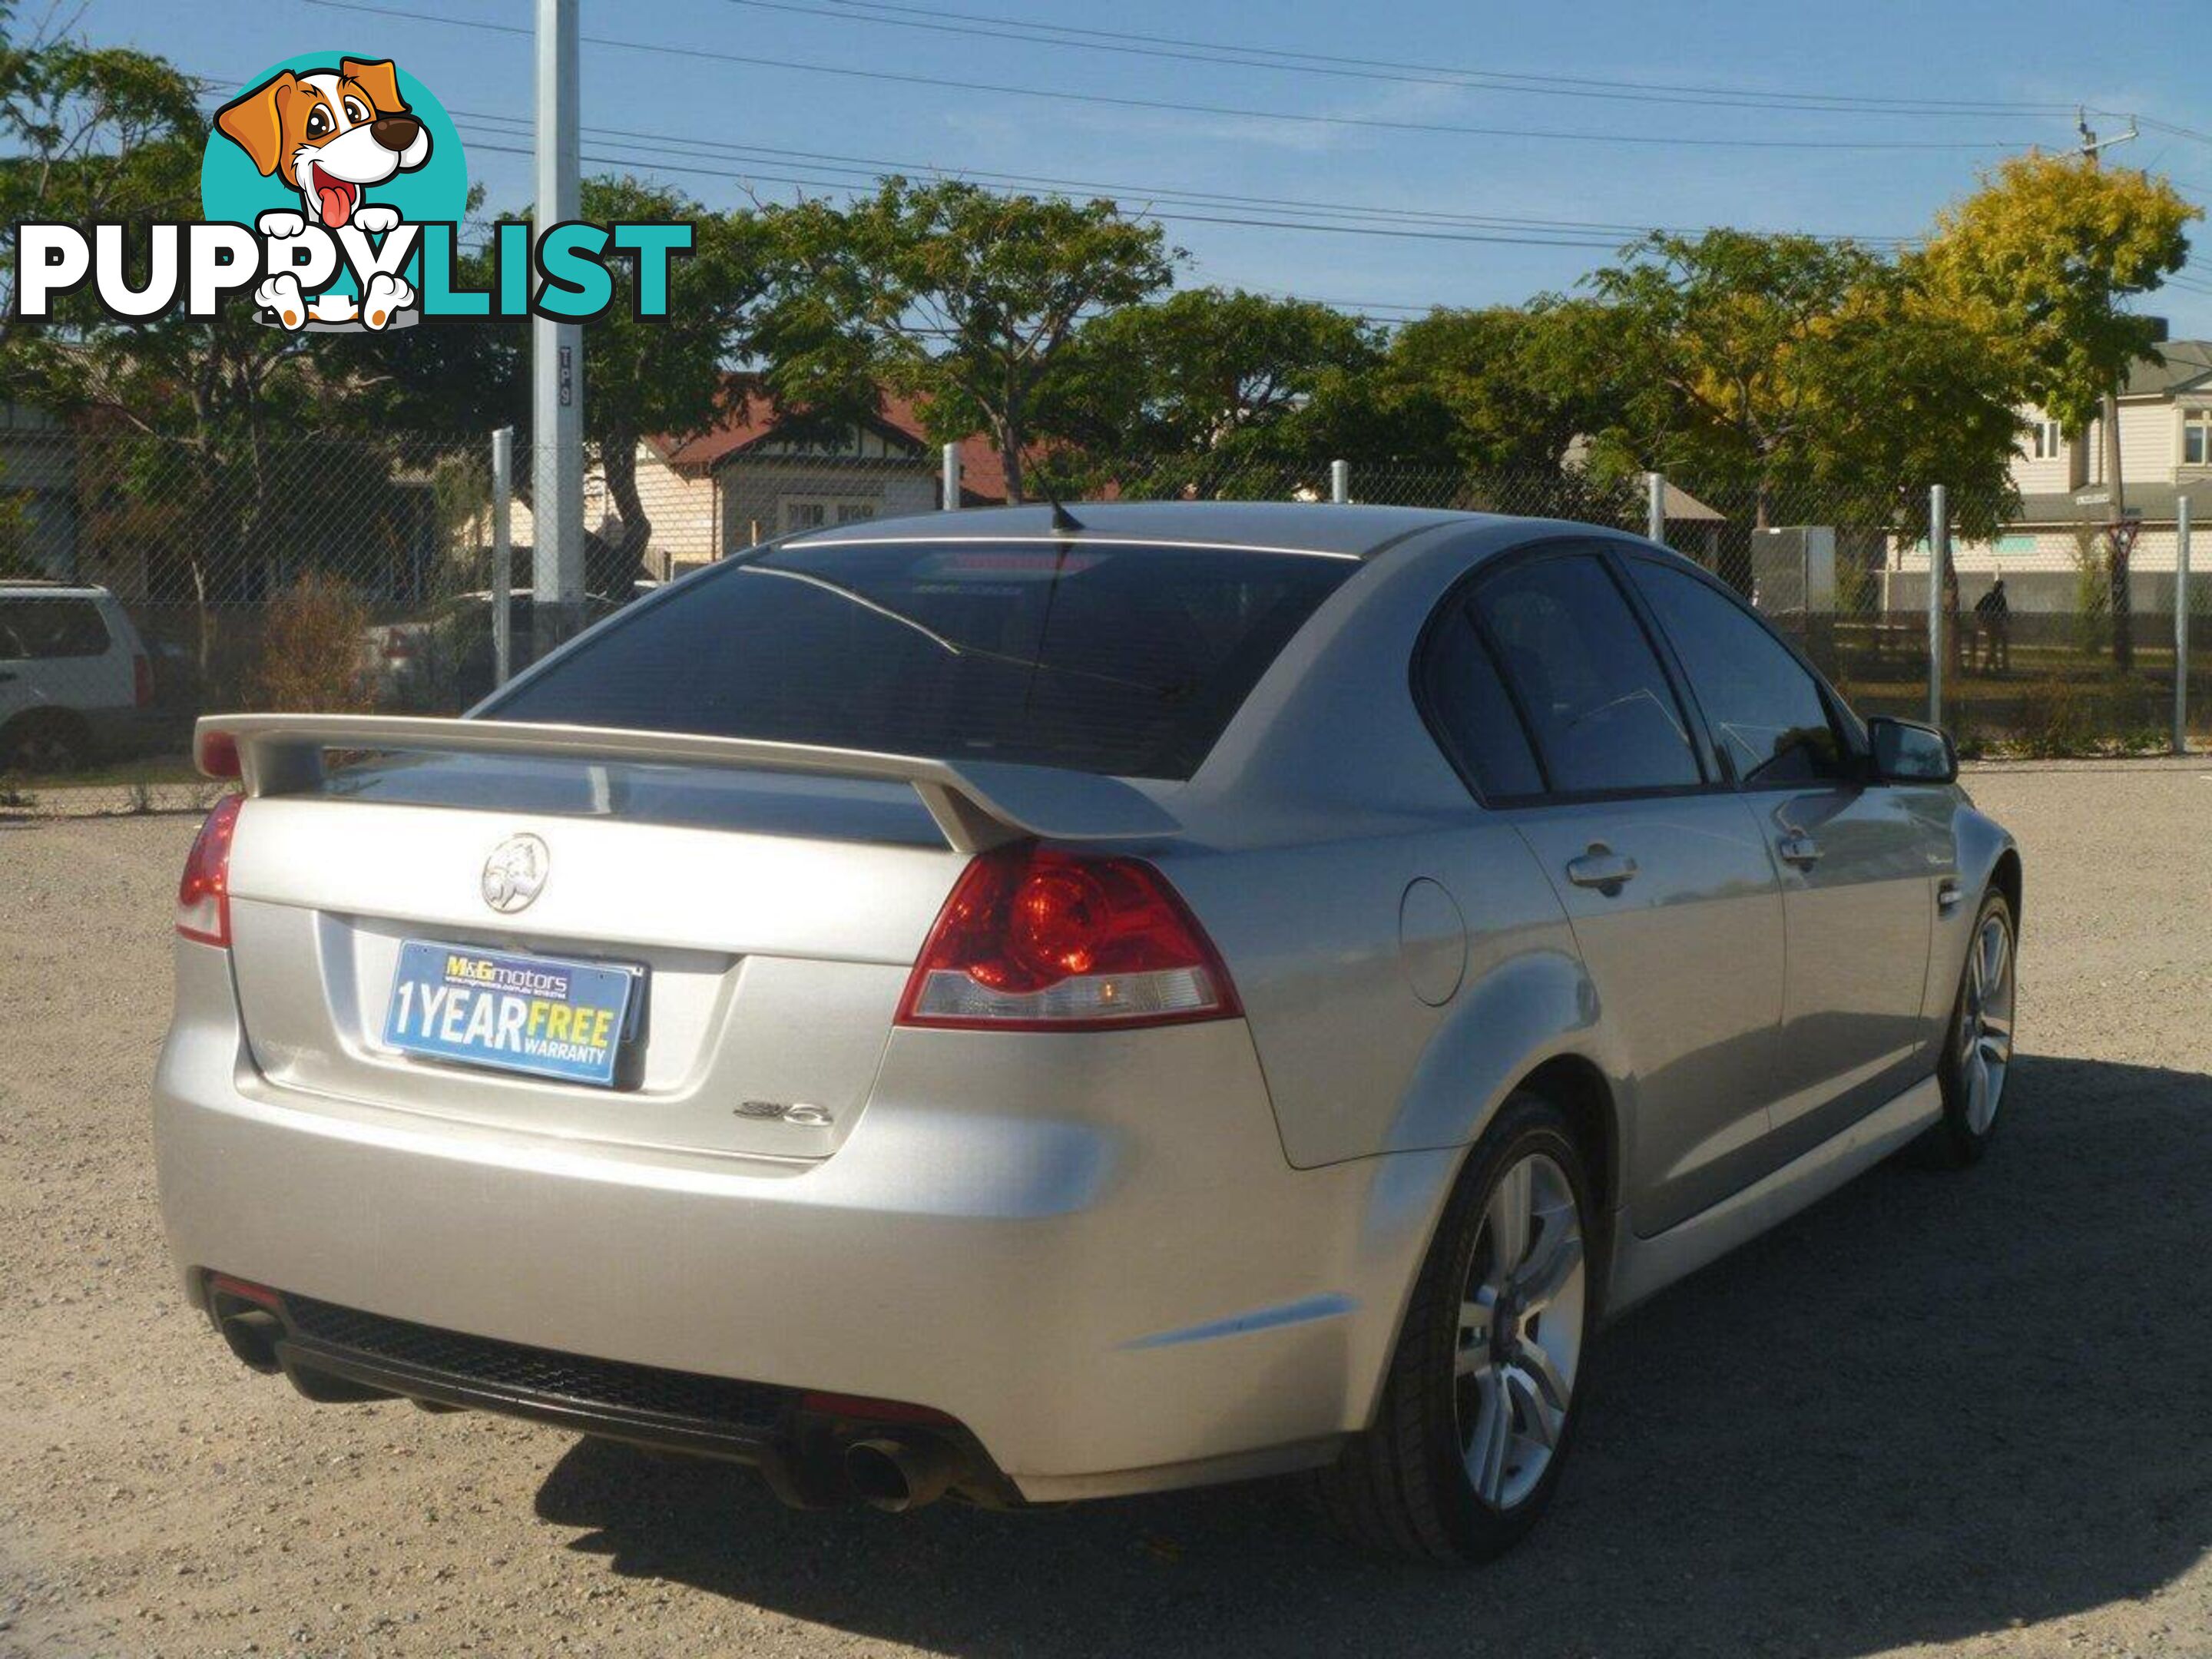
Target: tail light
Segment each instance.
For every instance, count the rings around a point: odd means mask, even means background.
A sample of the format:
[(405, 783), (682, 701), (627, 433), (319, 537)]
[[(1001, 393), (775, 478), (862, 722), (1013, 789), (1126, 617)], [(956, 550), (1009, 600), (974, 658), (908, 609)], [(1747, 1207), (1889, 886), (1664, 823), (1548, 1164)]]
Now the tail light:
[(1155, 866), (1138, 859), (1078, 854), (1024, 842), (980, 855), (968, 866), (943, 908), (908, 981), (897, 1018), (900, 1024), (973, 1030), (1075, 1030), (1128, 1028), (1226, 1018), (1240, 1012), (1231, 982), (1218, 954), (1182, 901)]
[(221, 800), (206, 818), (188, 854), (178, 895), (177, 931), (182, 937), (226, 948), (231, 944), (228, 885), (229, 860), (235, 823), (244, 797), (234, 794)]
[(220, 780), (236, 779), (241, 776), (242, 768), (235, 736), (229, 732), (203, 727), (195, 731), (194, 759), (198, 769), (208, 777)]
[(141, 653), (133, 655), (134, 695), (134, 706), (138, 708), (149, 708), (154, 701), (154, 681), (152, 666), (149, 657)]

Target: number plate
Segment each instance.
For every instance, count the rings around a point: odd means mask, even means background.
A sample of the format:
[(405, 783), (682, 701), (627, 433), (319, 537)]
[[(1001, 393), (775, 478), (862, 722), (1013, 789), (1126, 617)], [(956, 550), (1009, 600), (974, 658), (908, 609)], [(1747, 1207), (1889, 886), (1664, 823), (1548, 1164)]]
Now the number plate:
[(611, 1086), (643, 975), (642, 969), (487, 951), (419, 940), (404, 941), (387, 1008), (385, 1042), (405, 1053), (600, 1086)]

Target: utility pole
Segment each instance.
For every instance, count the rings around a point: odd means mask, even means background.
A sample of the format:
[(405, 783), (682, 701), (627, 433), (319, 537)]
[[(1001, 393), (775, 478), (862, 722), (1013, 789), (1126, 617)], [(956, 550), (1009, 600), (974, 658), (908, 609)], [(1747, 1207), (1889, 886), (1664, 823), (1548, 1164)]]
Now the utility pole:
[[(2112, 617), (2115, 665), (2124, 671), (2132, 667), (2131, 585), (2129, 577), (2130, 544), (2118, 527), (2126, 518), (2116, 385), (2105, 390), (2101, 401), (2102, 450), (2108, 499), (2109, 594)], [(2087, 121), (2085, 109), (2077, 109), (2077, 128), (2081, 139), (2080, 153), (2096, 167), (2105, 149), (2136, 139), (2139, 132), (2132, 118), (2127, 132), (2100, 139)]]
[[(586, 587), (582, 514), (583, 351), (580, 325), (532, 318), (533, 557), (533, 656), (538, 656), (577, 630)], [(580, 132), (578, 0), (536, 0), (535, 230), (542, 238), (554, 225), (580, 218)]]

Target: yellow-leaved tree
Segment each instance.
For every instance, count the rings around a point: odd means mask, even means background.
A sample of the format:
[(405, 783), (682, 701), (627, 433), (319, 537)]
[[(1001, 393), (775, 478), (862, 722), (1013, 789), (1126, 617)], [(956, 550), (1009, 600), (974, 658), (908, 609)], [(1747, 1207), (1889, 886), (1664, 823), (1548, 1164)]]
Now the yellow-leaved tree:
[[(2138, 171), (2100, 166), (2095, 157), (2030, 155), (2008, 160), (1984, 177), (1978, 191), (1939, 216), (1935, 236), (1921, 258), (1929, 289), (1976, 322), (1975, 331), (2005, 354), (2023, 400), (2033, 402), (2071, 434), (2084, 434), (2101, 410), (2112, 520), (2125, 517), (2115, 399), (2131, 365), (2142, 357), (2157, 361), (2155, 324), (2126, 307), (2181, 268), (2188, 258), (2187, 225), (2203, 215), (2166, 180)], [(2127, 550), (2124, 538), (2106, 538), (2114, 662), (2124, 670), (2133, 665)]]

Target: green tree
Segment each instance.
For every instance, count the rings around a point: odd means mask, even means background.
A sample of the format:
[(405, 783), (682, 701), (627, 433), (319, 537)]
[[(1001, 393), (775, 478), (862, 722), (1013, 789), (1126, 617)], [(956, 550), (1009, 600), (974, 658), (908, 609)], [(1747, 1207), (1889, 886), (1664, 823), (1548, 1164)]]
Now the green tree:
[[(237, 583), (281, 541), (275, 521), (283, 499), (266, 435), (319, 404), (319, 380), (299, 336), (257, 325), (243, 305), (204, 322), (171, 316), (119, 322), (100, 310), (88, 289), (62, 298), (48, 319), (24, 319), (16, 310), (12, 265), (4, 279), (5, 316), (0, 316), (0, 397), (81, 420), (106, 438), (83, 457), (86, 494), (98, 520), (133, 523), (200, 594)], [(12, 221), (119, 222), (143, 282), (148, 222), (197, 219), (201, 155), (207, 131), (193, 81), (161, 58), (52, 32), (0, 41), (0, 204)]]
[(1823, 386), (1838, 340), (1834, 320), (1855, 295), (1884, 272), (1880, 258), (1850, 243), (1715, 228), (1693, 238), (1658, 232), (1626, 249), (1625, 263), (1595, 272), (1589, 283), (1606, 307), (1600, 329), (1586, 331), (1580, 356), (1585, 375), (1605, 376), (1624, 389), (1614, 430), (1657, 443), (1645, 464), (1692, 478), (1695, 486), (1748, 495), (1759, 528), (1770, 524), (1778, 489), (1811, 475), (1817, 463)]
[(920, 400), (926, 429), (941, 441), (984, 431), (1000, 453), (1011, 500), (1022, 499), (1026, 454), (1038, 433), (1036, 416), (1075, 330), (1091, 314), (1139, 302), (1167, 286), (1180, 253), (1167, 247), (1158, 228), (1128, 220), (1111, 201), (999, 195), (959, 180), (917, 185), (893, 175), (872, 195), (841, 210), (823, 202), (805, 203), (775, 216), (784, 267), (778, 302), (760, 340), (772, 386), (783, 401), (806, 408), (852, 401), (872, 377)]
[(1558, 473), (1573, 441), (1611, 424), (1620, 412), (1617, 390), (1604, 353), (1579, 348), (1578, 335), (1592, 325), (1595, 306), (1546, 296), (1527, 305), (1437, 310), (1401, 328), (1393, 338), (1376, 391), (1379, 410), (1401, 445), (1421, 458), (1476, 471), (1535, 476)]
[(1181, 291), (1163, 300), (1105, 312), (1081, 326), (1039, 412), (1039, 427), (1097, 455), (1144, 459), (1157, 464), (1144, 484), (1210, 497), (1235, 490), (1237, 475), (1258, 473), (1275, 485), (1285, 466), (1308, 468), (1329, 452), (1316, 424), (1324, 419), (1334, 392), (1375, 370), (1382, 357), (1378, 332), (1355, 318), (1322, 304), (1209, 288)]
[[(32, 221), (64, 222), (197, 217), (200, 149), (204, 132), (192, 80), (161, 58), (125, 48), (94, 46), (64, 33), (43, 32), (24, 40), (12, 33), (14, 6), (0, 3), (0, 221), (13, 225)], [(0, 276), (0, 350), (43, 326), (17, 315), (13, 262)]]
[[(2028, 155), (2008, 160), (1984, 178), (1980, 190), (1941, 215), (1924, 258), (1929, 286), (1964, 315), (1977, 319), (1984, 337), (2002, 343), (2021, 394), (2072, 433), (2082, 434), (2101, 410), (2112, 520), (2125, 516), (2115, 398), (2130, 367), (2140, 359), (2159, 362), (2154, 323), (2125, 306), (2182, 268), (2189, 254), (2186, 226), (2203, 214), (2165, 181), (2133, 170), (2100, 167), (2094, 156)], [(2114, 660), (2123, 669), (2132, 665), (2132, 640), (2127, 556), (2116, 537), (2107, 543)]]
[[(669, 260), (666, 316), (640, 319), (635, 311), (635, 264), (625, 257), (609, 262), (616, 294), (608, 312), (584, 326), (584, 422), (586, 449), (605, 478), (618, 525), (611, 535), (586, 534), (586, 589), (623, 599), (641, 571), (653, 527), (637, 483), (636, 453), (647, 438), (696, 436), (725, 416), (739, 393), (730, 370), (749, 350), (771, 280), (770, 229), (761, 216), (744, 210), (716, 215), (683, 194), (629, 178), (594, 177), (580, 185), (581, 216), (592, 222), (691, 222), (694, 252)], [(384, 423), (434, 432), (481, 434), (504, 424), (517, 429), (516, 491), (526, 501), (532, 492), (529, 331), (524, 319), (497, 319), (464, 328), (420, 328), (389, 337), (348, 337), (336, 353)], [(462, 284), (489, 289), (493, 275), (488, 247), (459, 261)], [(528, 222), (528, 215), (502, 215), (501, 222)]]

